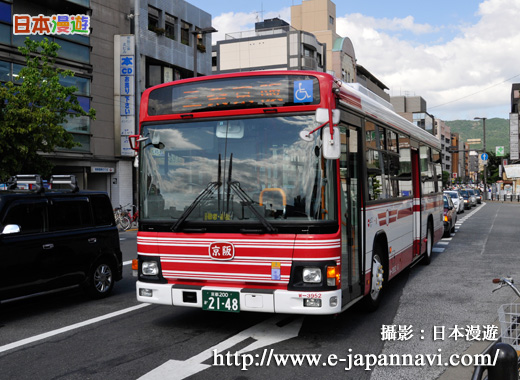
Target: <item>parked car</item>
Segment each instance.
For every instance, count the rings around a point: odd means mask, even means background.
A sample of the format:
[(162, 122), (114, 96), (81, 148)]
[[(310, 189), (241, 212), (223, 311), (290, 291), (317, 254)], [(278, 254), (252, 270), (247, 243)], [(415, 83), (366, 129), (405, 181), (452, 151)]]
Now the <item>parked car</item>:
[(464, 211), (464, 199), (458, 190), (450, 190), (448, 191), (443, 191), (446, 195), (450, 196), (453, 203), (458, 214), (459, 213), (463, 213)]
[(480, 190), (478, 189), (474, 189), (474, 192), (476, 199), (477, 204), (481, 204), (482, 202), (482, 194)]
[(455, 225), (457, 221), (457, 211), (452, 201), (452, 198), (446, 194), (443, 195), (444, 205), (444, 232), (443, 237), (449, 237), (452, 232), (455, 232)]
[(39, 175), (24, 175), (12, 178), (7, 184), (7, 190), (0, 190), (0, 301), (31, 295), (72, 286), (79, 285), (93, 298), (103, 298), (110, 294), (116, 281), (122, 279), (122, 253), (120, 248), (119, 235), (115, 222), (111, 203), (107, 194), (103, 192), (79, 191), (76, 181), (74, 176), (53, 176), (49, 182), (52, 190), (45, 189)]

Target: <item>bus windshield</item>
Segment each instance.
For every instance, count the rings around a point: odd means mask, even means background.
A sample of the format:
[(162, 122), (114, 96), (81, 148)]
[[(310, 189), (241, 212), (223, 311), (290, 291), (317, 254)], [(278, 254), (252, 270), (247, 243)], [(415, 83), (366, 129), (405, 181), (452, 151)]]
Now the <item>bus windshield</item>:
[(268, 226), (285, 221), (324, 221), (336, 219), (334, 196), (333, 162), (322, 159), (320, 131), (315, 132), (305, 139), (300, 136), (301, 131), (311, 131), (318, 126), (313, 115), (268, 117), (155, 124), (142, 125), (140, 188), (142, 220), (171, 221), (176, 230), (181, 230), (184, 222), (204, 223), (248, 221)]

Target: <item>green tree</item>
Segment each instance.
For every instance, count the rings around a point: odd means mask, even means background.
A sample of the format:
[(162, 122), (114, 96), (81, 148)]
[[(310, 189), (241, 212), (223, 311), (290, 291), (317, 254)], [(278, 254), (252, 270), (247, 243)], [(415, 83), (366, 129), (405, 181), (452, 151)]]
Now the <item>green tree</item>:
[(83, 110), (74, 94), (77, 89), (73, 86), (65, 87), (60, 82), (60, 78), (74, 75), (71, 71), (60, 69), (55, 66), (55, 60), (60, 46), (45, 39), (39, 42), (26, 38), (25, 45), (18, 48), (25, 58), (25, 66), (20, 71), (17, 79), (0, 85), (0, 180), (5, 180), (12, 175), (26, 173), (35, 173), (45, 176), (49, 175), (53, 165), (42, 153), (49, 153), (55, 151), (57, 147), (68, 149), (80, 145), (73, 140), (73, 136), (62, 127), (72, 118), (86, 116), (95, 119), (95, 112), (92, 108), (87, 112)]
[(490, 151), (487, 152), (488, 156), (488, 160), (487, 169), (488, 173), (487, 182), (488, 184), (497, 182), (497, 181), (502, 179), (499, 175), (499, 168), (502, 163), (503, 158), (504, 159), (508, 159), (509, 161), (509, 153), (504, 157), (497, 157), (495, 153), (496, 152)]
[(447, 188), (447, 187), (451, 186), (451, 182), (450, 173), (446, 171), (443, 171), (442, 174), (442, 180), (443, 188)]

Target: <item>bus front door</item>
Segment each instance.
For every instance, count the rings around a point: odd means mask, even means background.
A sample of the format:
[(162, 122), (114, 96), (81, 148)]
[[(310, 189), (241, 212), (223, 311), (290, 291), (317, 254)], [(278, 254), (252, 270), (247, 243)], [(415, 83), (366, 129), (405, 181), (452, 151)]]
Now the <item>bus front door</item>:
[(362, 294), (361, 277), (362, 255), (361, 238), (362, 234), (361, 223), (361, 191), (360, 187), (361, 183), (359, 175), (361, 161), (364, 157), (360, 148), (360, 140), (361, 134), (359, 129), (351, 126), (344, 126), (340, 127), (342, 148), (340, 162), (340, 174), (341, 192), (340, 197), (341, 208), (342, 268), (341, 272), (342, 294), (342, 306), (348, 305), (348, 303)]

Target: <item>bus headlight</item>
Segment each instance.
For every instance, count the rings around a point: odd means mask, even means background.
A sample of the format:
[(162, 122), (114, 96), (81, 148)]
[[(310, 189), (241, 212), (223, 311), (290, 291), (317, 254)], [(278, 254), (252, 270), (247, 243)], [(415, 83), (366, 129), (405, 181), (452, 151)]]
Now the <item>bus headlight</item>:
[(142, 274), (146, 276), (156, 276), (159, 274), (159, 270), (158, 265), (156, 261), (143, 261), (142, 264)]
[(321, 283), (322, 281), (322, 275), (321, 268), (313, 267), (303, 268), (303, 281), (306, 283)]

